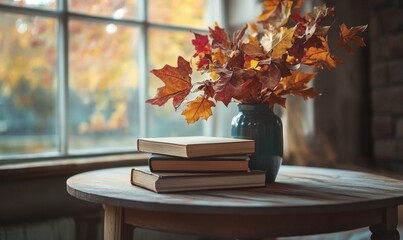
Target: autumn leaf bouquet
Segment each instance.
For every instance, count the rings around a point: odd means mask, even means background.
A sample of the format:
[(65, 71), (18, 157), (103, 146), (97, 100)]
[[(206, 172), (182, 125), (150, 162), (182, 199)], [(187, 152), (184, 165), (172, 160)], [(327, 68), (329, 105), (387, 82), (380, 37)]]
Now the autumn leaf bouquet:
[[(212, 114), (212, 107), (216, 106), (215, 102), (221, 102), (227, 106), (232, 101), (245, 104), (267, 104), (271, 107), (276, 104), (286, 107), (286, 95), (299, 96), (306, 100), (321, 95), (307, 84), (315, 78), (316, 73), (303, 72), (308, 68), (301, 68), (303, 64), (319, 70), (324, 68), (331, 69), (336, 67), (342, 61), (337, 57), (333, 55), (329, 46), (328, 37), (329, 30), (334, 23), (334, 7), (329, 7), (325, 4), (315, 7), (313, 11), (301, 16), (300, 10), (303, 0), (267, 0), (262, 3), (263, 11), (255, 23), (249, 23), (241, 29), (234, 32), (232, 38), (221, 28), (216, 24), (213, 28), (209, 28), (209, 35), (195, 33), (192, 43), (196, 51), (189, 62), (180, 55), (177, 60), (177, 67), (166, 65), (160, 69), (150, 71), (156, 76), (163, 81), (165, 85), (157, 89), (156, 95), (145, 102), (160, 106), (164, 105), (168, 100), (172, 99), (175, 110), (186, 100), (186, 107), (182, 113), (189, 124), (196, 122), (200, 118), (207, 120)], [(348, 28), (345, 24), (341, 24), (339, 32), (340, 36), (335, 45), (345, 49), (348, 53), (353, 54), (352, 46), (356, 45), (361, 47), (365, 46), (363, 39), (356, 35), (365, 30), (367, 25)], [(191, 77), (192, 71), (197, 71), (206, 76), (207, 80), (193, 82)], [(188, 99), (190, 95), (197, 96), (192, 99)]]

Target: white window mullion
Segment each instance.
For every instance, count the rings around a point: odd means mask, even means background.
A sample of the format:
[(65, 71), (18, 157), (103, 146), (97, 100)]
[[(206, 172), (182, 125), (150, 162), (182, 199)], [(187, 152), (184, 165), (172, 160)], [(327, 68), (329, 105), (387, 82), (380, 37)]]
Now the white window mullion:
[(147, 0), (141, 0), (139, 10), (141, 13), (141, 17), (143, 21), (143, 24), (141, 28), (141, 33), (138, 50), (139, 77), (139, 81), (138, 90), (139, 94), (138, 98), (139, 104), (139, 131), (140, 129), (139, 135), (142, 137), (146, 137), (148, 134), (148, 114), (147, 107), (145, 102), (147, 98), (148, 86), (148, 76), (147, 78), (148, 70), (148, 24), (147, 26), (148, 18), (148, 11)]
[(58, 0), (58, 6), (61, 13), (58, 19), (58, 42), (57, 46), (58, 60), (58, 91), (57, 89), (58, 96), (58, 100), (59, 124), (58, 128), (59, 134), (59, 148), (60, 154), (64, 156), (68, 155), (68, 126), (69, 128), (68, 119), (68, 111), (69, 107), (68, 96), (68, 81), (69, 77), (68, 70), (68, 26), (67, 5), (67, 1), (63, 0)]
[[(203, 126), (203, 134), (209, 136), (222, 136), (227, 135), (223, 131), (222, 127), (223, 127), (220, 120), (223, 116), (225, 109), (224, 110), (221, 103), (217, 103), (213, 113), (215, 114), (207, 120)], [(208, 0), (208, 7), (207, 12), (210, 13), (209, 15), (208, 23), (211, 27), (216, 22), (224, 29), (228, 30), (226, 21), (225, 4), (224, 0)], [(228, 126), (228, 130), (229, 128), (231, 126)]]

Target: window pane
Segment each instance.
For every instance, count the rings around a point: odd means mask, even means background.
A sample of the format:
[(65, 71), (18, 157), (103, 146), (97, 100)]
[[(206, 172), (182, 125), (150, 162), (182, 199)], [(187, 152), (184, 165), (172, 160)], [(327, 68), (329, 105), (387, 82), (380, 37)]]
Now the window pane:
[(56, 0), (0, 0), (0, 3), (3, 3), (11, 5), (29, 7), (36, 8), (55, 9), (56, 9), (57, 5)]
[(57, 150), (55, 127), (56, 123), (55, 99), (56, 85), (56, 23), (54, 19), (2, 13), (0, 17), (0, 137), (0, 154), (18, 154), (48, 152)]
[(139, 131), (138, 127), (139, 111), (137, 98), (138, 94), (138, 67), (136, 59), (136, 54), (139, 38), (139, 28), (110, 24), (94, 23), (78, 21), (70, 21), (69, 26), (70, 37), (69, 48), (69, 85), (70, 89), (69, 98), (70, 135), (69, 146), (73, 149), (80, 149), (114, 147), (125, 147), (129, 146), (134, 148), (136, 139)]
[(107, 0), (103, 1), (95, 0), (68, 0), (70, 10), (81, 13), (99, 16), (103, 16), (110, 17), (117, 19), (128, 18), (138, 18), (139, 6), (136, 0)]
[[(188, 60), (194, 54), (194, 49), (191, 40), (193, 38), (193, 34), (189, 32), (170, 31), (158, 29), (149, 29), (149, 48), (148, 52), (149, 56), (149, 63), (150, 69), (161, 69), (166, 63), (176, 67), (178, 54)], [(183, 110), (186, 104), (175, 112), (171, 100), (162, 107), (148, 105), (149, 123), (149, 136), (168, 136), (203, 135), (203, 125), (201, 120), (195, 124), (187, 125), (185, 118), (180, 114)], [(151, 97), (156, 93), (157, 88), (163, 86), (162, 82), (152, 74), (148, 74), (149, 80), (149, 87), (148, 96)]]
[(148, 0), (148, 11), (149, 21), (158, 23), (179, 25), (195, 27), (199, 27), (203, 28), (208, 26), (208, 17), (209, 12), (207, 8), (208, 6), (208, 0), (169, 0), (171, 1), (163, 0)]

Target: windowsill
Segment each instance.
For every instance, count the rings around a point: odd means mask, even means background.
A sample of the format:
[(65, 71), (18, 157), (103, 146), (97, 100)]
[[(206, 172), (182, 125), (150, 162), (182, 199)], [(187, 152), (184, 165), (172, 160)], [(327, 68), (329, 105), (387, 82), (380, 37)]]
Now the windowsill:
[(82, 172), (99, 169), (116, 167), (146, 165), (149, 154), (141, 153), (132, 153), (134, 154), (110, 155), (106, 156), (88, 157), (69, 159), (54, 160), (30, 162), (31, 163), (20, 163), (1, 165), (0, 168), (0, 181), (9, 180), (27, 179), (31, 178), (44, 177), (63, 176), (76, 174)]

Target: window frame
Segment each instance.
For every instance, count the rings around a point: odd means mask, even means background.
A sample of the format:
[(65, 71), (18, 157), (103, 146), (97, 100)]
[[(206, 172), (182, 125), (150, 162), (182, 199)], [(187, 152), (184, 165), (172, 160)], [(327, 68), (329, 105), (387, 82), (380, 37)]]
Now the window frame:
[[(68, 25), (70, 20), (78, 20), (90, 22), (114, 24), (123, 25), (140, 28), (140, 36), (137, 56), (139, 67), (139, 77), (138, 82), (139, 94), (137, 98), (139, 102), (140, 119), (139, 123), (140, 127), (140, 136), (147, 137), (148, 129), (147, 119), (149, 115), (147, 109), (145, 101), (147, 99), (148, 85), (148, 66), (149, 62), (148, 55), (148, 29), (152, 28), (185, 32), (193, 31), (200, 32), (207, 32), (206, 28), (156, 23), (150, 22), (148, 18), (148, 0), (138, 0), (138, 18), (134, 19), (117, 19), (110, 16), (98, 16), (70, 11), (68, 7), (68, 0), (56, 0), (56, 9), (38, 8), (23, 6), (16, 6), (4, 3), (0, 3), (0, 12), (19, 14), (30, 16), (39, 16), (51, 18), (57, 20), (57, 80), (55, 117), (56, 121), (56, 136), (58, 148), (55, 152), (48, 152), (29, 154), (24, 153), (18, 154), (0, 155), (0, 165), (19, 163), (24, 163), (30, 161), (44, 161), (71, 158), (110, 155), (122, 155), (138, 152), (133, 148), (108, 148), (108, 150), (97, 149), (93, 149), (73, 151), (69, 150), (69, 124), (68, 122), (69, 116), (69, 32)], [(211, 19), (208, 19), (208, 25), (212, 25), (215, 20), (226, 29), (224, 5), (224, 0), (208, 0), (208, 9)], [(209, 121), (203, 123), (203, 135), (213, 135), (218, 124), (217, 121)], [(220, 115), (218, 110), (215, 114)]]

